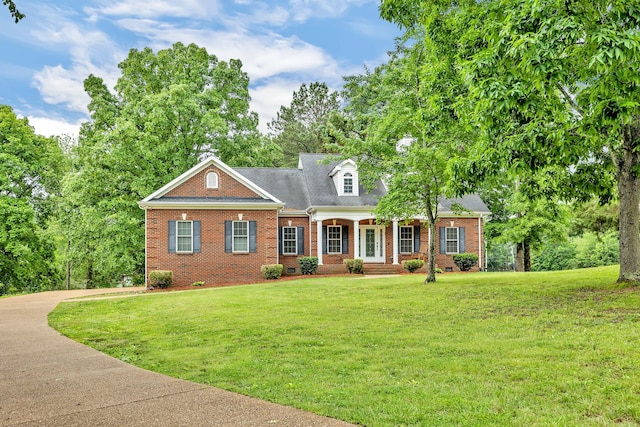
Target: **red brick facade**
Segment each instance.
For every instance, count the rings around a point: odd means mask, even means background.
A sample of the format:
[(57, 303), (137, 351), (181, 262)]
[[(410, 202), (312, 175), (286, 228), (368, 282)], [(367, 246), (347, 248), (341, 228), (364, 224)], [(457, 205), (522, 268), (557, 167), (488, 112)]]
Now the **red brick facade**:
[[(301, 256), (318, 256), (318, 224), (301, 210), (291, 211), (282, 208), (284, 204), (263, 191), (259, 187), (217, 160), (207, 160), (139, 203), (146, 211), (146, 271), (172, 270), (175, 285), (182, 286), (202, 281), (207, 284), (222, 285), (241, 282), (254, 282), (262, 279), (261, 265), (281, 263), (286, 275), (301, 274), (297, 258)], [(484, 254), (482, 233), (483, 218), (479, 215), (475, 217), (444, 217), (439, 220), (436, 229), (436, 265), (444, 271), (459, 271), (450, 254), (440, 253), (440, 227), (457, 227), (465, 230), (465, 252), (479, 254), (481, 265)], [(419, 228), (419, 245), (414, 235), (411, 253), (398, 253), (398, 263), (394, 265), (394, 233), (391, 224), (384, 229), (384, 247), (376, 249), (377, 264), (393, 265), (393, 269), (402, 273), (401, 261), (419, 258), (426, 260), (429, 235), (428, 227), (417, 220), (405, 225), (414, 227), (412, 233)], [(343, 263), (345, 259), (362, 258), (355, 244), (353, 220), (330, 216), (325, 213), (321, 226), (346, 226), (348, 239), (341, 239), (341, 247), (348, 249), (339, 254), (323, 253), (319, 273), (347, 273)], [(248, 253), (233, 253), (227, 248), (229, 240), (225, 244), (225, 222), (241, 220), (255, 225), (255, 250)], [(193, 232), (194, 251), (187, 253), (178, 253), (175, 248), (170, 248), (170, 223), (174, 221), (192, 221), (200, 226), (199, 233)], [(297, 252), (301, 245), (304, 254), (282, 255), (279, 243), (281, 227), (300, 227), (304, 244), (300, 240), (300, 234), (296, 234)], [(345, 217), (362, 218), (358, 223), (360, 230), (375, 224), (366, 206), (362, 210), (346, 209)], [(211, 171), (217, 174), (218, 188), (207, 188), (207, 176)], [(172, 234), (172, 245), (177, 244), (178, 238)], [(382, 237), (377, 233), (375, 242), (382, 242)], [(196, 249), (196, 234), (201, 245)], [(476, 266), (471, 270), (478, 271), (482, 266)]]
[[(264, 211), (222, 210), (187, 210), (186, 221), (201, 220), (201, 235), (202, 247), (200, 253), (170, 253), (168, 249), (168, 224), (170, 220), (182, 220), (182, 214), (185, 210), (154, 209), (147, 211), (147, 271), (158, 270), (173, 270), (174, 284), (179, 286), (192, 284), (197, 281), (203, 281), (208, 284), (219, 284), (256, 281), (262, 279), (260, 269), (261, 265), (277, 263), (277, 214), (276, 210)], [(224, 224), (225, 220), (238, 220), (238, 214), (243, 214), (243, 220), (257, 221), (257, 244), (255, 253), (225, 253)]]

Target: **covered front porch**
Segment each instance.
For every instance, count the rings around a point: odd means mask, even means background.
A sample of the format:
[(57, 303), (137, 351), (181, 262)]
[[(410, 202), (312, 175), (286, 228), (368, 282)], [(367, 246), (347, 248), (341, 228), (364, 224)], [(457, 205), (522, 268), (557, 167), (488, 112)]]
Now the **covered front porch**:
[(421, 242), (427, 243), (428, 239), (428, 229), (420, 224), (419, 219), (408, 223), (393, 221), (386, 225), (377, 223), (375, 217), (371, 212), (345, 211), (338, 212), (315, 212), (310, 219), (315, 223), (314, 240), (315, 246), (312, 250), (318, 258), (319, 270), (326, 271), (341, 270), (341, 266), (344, 259), (354, 258), (363, 260), (364, 264), (369, 266), (369, 271), (376, 271), (375, 265), (383, 265), (388, 266), (383, 270), (402, 272), (401, 262), (406, 259), (425, 258), (426, 254), (421, 251)]

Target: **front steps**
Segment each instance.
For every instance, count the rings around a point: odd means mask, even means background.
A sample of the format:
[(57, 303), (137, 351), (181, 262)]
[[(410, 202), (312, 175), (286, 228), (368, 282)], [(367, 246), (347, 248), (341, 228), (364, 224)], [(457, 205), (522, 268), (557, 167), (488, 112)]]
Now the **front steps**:
[(363, 267), (363, 271), (365, 275), (377, 275), (398, 274), (401, 272), (401, 265), (383, 264), (373, 264), (365, 263)]

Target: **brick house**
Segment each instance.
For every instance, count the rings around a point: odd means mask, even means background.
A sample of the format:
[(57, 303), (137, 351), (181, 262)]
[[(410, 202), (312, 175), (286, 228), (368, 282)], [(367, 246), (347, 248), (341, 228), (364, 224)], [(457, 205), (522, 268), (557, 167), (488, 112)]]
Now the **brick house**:
[[(300, 274), (297, 258), (301, 256), (318, 256), (320, 274), (347, 272), (342, 261), (349, 258), (363, 258), (365, 272), (401, 272), (401, 261), (420, 257), (425, 259), (429, 230), (419, 217), (410, 221), (395, 221), (388, 225), (377, 224), (373, 211), (378, 199), (385, 191), (383, 183), (367, 194), (359, 183), (357, 165), (350, 160), (325, 164), (319, 162), (326, 156), (322, 154), (300, 154), (298, 168), (231, 168), (215, 157), (208, 158), (141, 201), (138, 205), (145, 210), (146, 252), (145, 264), (146, 274), (153, 270), (172, 270), (175, 285), (188, 285), (197, 281), (213, 284), (262, 280), (260, 269), (265, 264), (284, 264), (284, 274)], [(436, 263), (443, 271), (458, 271), (452, 259), (453, 253), (472, 252), (484, 260), (483, 225), (489, 211), (477, 194), (454, 200), (444, 200), (440, 203)], [(465, 208), (465, 213), (454, 213), (451, 207), (455, 202)]]

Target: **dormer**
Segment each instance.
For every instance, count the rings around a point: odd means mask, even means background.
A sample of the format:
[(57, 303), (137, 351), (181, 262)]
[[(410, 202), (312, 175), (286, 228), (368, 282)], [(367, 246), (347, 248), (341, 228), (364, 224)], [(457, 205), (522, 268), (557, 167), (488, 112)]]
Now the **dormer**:
[(354, 161), (350, 159), (347, 159), (333, 168), (329, 175), (333, 180), (337, 192), (339, 196), (359, 196), (359, 184), (357, 167)]

